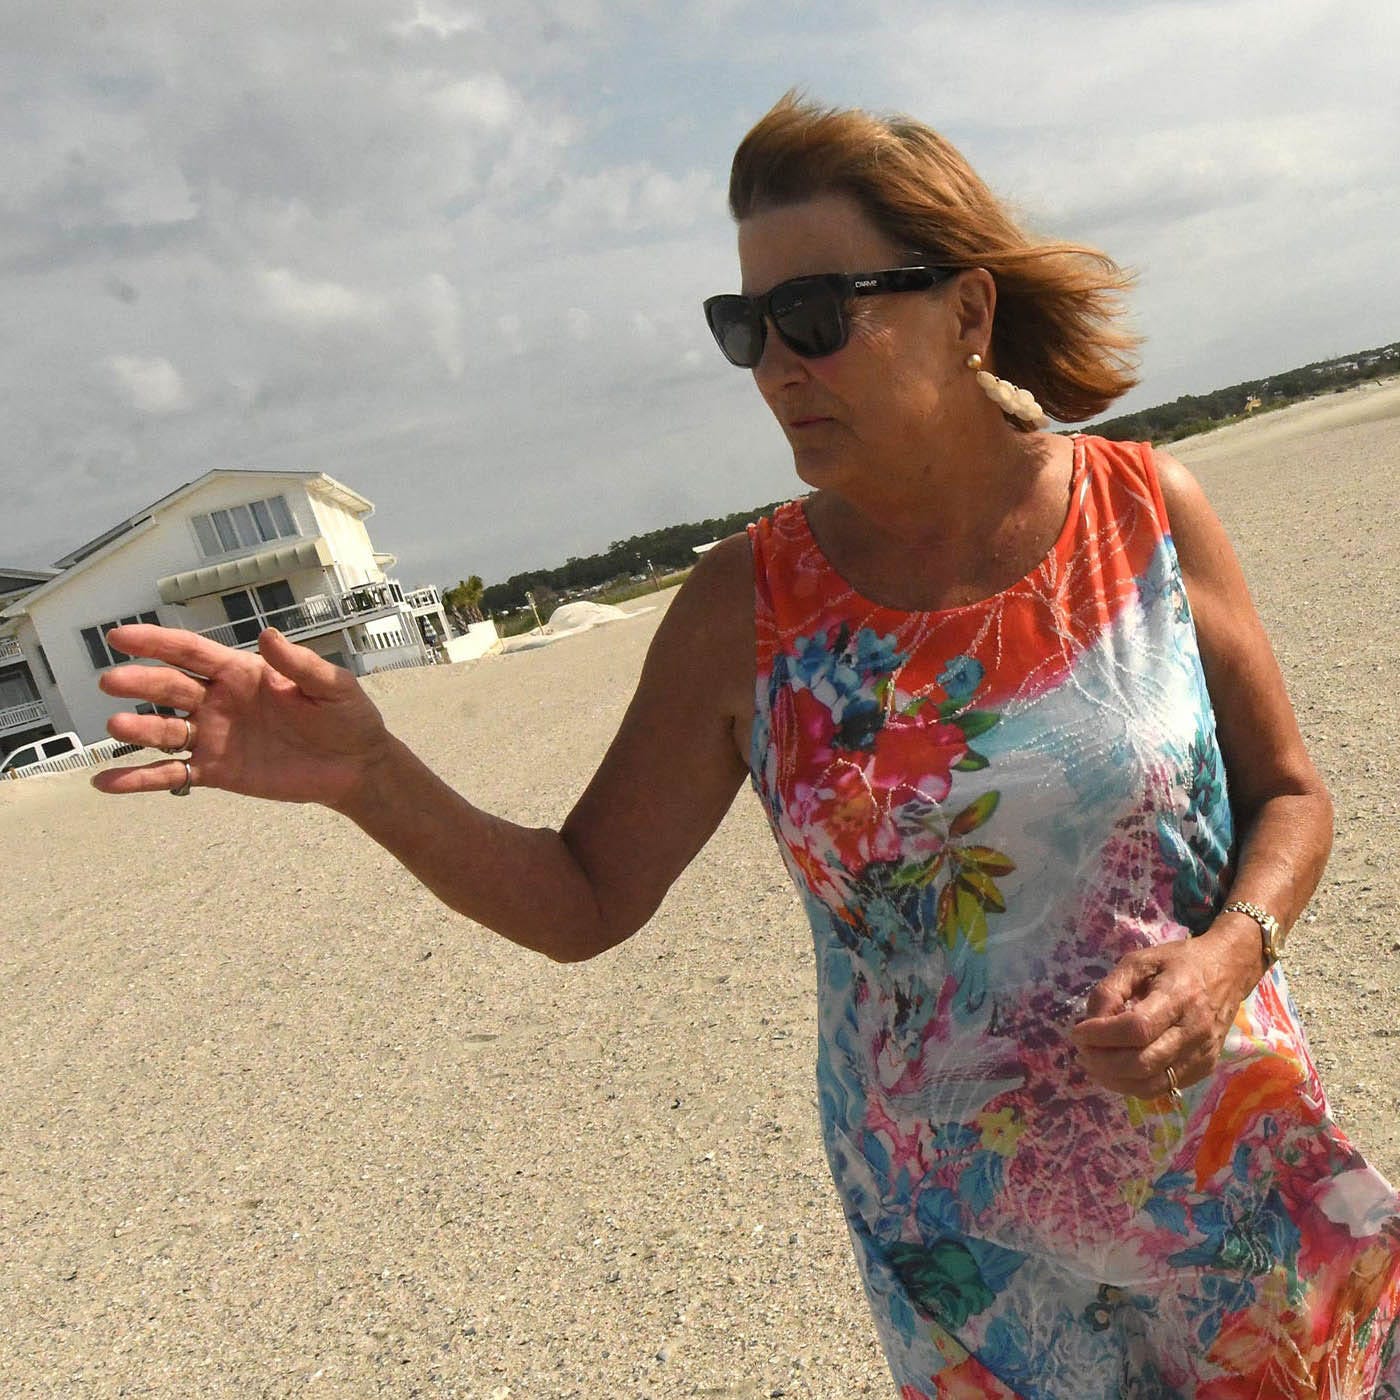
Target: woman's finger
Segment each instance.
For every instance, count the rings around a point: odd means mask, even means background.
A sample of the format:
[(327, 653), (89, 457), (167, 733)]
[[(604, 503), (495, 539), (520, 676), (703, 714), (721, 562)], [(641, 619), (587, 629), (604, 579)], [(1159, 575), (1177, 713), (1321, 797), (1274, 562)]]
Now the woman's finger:
[(1136, 953), (1127, 956), (1087, 992), (1087, 1020), (1115, 1016), (1130, 1008), (1144, 996), (1153, 979), (1158, 975), (1161, 966), (1153, 956)]
[(174, 752), (187, 751), (193, 741), (193, 724), (187, 736), (187, 721), (181, 718), (137, 714), (128, 710), (111, 716), (106, 725), (108, 733), (114, 738), (143, 747)]
[(115, 667), (103, 672), (99, 679), (99, 687), (107, 694), (123, 698), (135, 699), (192, 712), (196, 711), (206, 696), (207, 687), (203, 681), (166, 666), (127, 665)]
[(258, 639), (260, 656), (273, 668), (295, 684), (306, 695), (315, 699), (333, 700), (343, 698), (354, 689), (355, 681), (348, 671), (327, 661), (308, 648), (291, 643), (276, 629), (270, 628), (263, 631)]
[(112, 629), (105, 635), (114, 649), (130, 656), (160, 661), (201, 676), (212, 676), (238, 658), (247, 658), (247, 653), (221, 645), (209, 638), (190, 631), (147, 624), (125, 624)]
[(1172, 1065), (1180, 1075), (1180, 1065), (1198, 1059), (1201, 1048), (1195, 1037), (1178, 1025), (1171, 1027), (1149, 1045), (1140, 1049), (1080, 1047), (1078, 1053), (1080, 1064), (1091, 1077), (1122, 1092), (1142, 1093), (1161, 1083), (1167, 1066)]
[(1092, 1016), (1078, 1022), (1070, 1030), (1071, 1041), (1080, 1048), (1117, 1049), (1140, 1052), (1150, 1045), (1177, 1020), (1172, 1004), (1164, 999), (1154, 1001), (1150, 998), (1129, 1005), (1115, 1013)]
[[(93, 776), (91, 783), (94, 788), (108, 794), (126, 794), (165, 791), (170, 792), (184, 784), (187, 774), (187, 760), (171, 759), (143, 765), (108, 769)], [(198, 785), (197, 775), (191, 772), (193, 785)]]

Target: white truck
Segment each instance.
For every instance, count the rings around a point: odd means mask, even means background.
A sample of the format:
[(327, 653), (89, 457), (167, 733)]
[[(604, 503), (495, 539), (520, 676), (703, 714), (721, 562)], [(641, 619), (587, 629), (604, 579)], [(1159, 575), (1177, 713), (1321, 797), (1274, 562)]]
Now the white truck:
[(111, 739), (101, 740), (90, 746), (84, 746), (76, 733), (70, 731), (37, 740), (14, 749), (0, 761), (0, 781), (27, 775), (30, 771), (41, 772), (61, 771), (66, 768), (88, 766), (135, 750), (138, 746)]

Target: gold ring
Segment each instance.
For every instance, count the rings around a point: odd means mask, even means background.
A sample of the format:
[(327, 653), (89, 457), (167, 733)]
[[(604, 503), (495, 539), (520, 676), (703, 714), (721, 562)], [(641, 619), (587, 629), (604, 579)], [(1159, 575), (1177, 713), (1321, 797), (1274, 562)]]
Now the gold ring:
[(1184, 1098), (1179, 1087), (1174, 1069), (1170, 1064), (1165, 1067), (1165, 1075), (1168, 1087), (1168, 1093), (1175, 1107), (1180, 1108), (1184, 1103)]

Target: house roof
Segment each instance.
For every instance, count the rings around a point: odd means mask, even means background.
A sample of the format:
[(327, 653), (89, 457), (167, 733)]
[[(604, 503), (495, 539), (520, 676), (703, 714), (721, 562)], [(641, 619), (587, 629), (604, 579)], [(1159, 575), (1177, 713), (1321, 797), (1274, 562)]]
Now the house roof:
[(0, 596), (30, 590), (56, 576), (56, 570), (33, 570), (7, 566), (0, 566)]
[(170, 492), (55, 562), (55, 569), (66, 570), (81, 562), (105, 546), (215, 479), (240, 476), (298, 480), (321, 485), (323, 494), (338, 499), (357, 514), (370, 514), (373, 510), (372, 503), (325, 473), (313, 471), (277, 471), (273, 470), (220, 468), (212, 470)]
[(217, 479), (231, 477), (261, 478), (274, 481), (301, 481), (309, 490), (337, 502), (358, 516), (373, 514), (373, 503), (326, 473), (311, 471), (220, 468), (212, 470), (174, 490), (83, 545), (55, 563), (56, 572), (47, 572), (42, 583), (7, 607), (0, 603), (0, 617), (13, 617), (24, 613), (30, 604), (65, 585), (75, 574), (82, 571), (129, 535), (149, 524), (155, 516), (168, 510)]

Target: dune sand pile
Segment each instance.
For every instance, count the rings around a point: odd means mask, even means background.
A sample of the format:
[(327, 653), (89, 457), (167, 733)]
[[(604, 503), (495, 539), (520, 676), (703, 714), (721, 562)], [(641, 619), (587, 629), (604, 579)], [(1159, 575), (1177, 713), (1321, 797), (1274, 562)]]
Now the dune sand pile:
[[(647, 929), (582, 967), (554, 966), (454, 917), (358, 833), (327, 812), (196, 792), (190, 800), (99, 798), (77, 774), (41, 781), (0, 803), (7, 914), (0, 935), (0, 998), (5, 1090), (0, 1137), (0, 1395), (7, 1397), (456, 1397), (463, 1400), (889, 1395), (819, 1144), (813, 1082), (813, 974), (808, 933), (755, 799), (746, 792)], [(1392, 722), (1400, 656), (1400, 514), (1392, 508), (1400, 459), (1400, 385), (1305, 404), (1179, 446), (1231, 528), (1309, 739), (1337, 797), (1337, 844), (1327, 877), (1290, 947), (1288, 970), (1340, 1121), (1384, 1172), (1400, 1179), (1400, 1026), (1400, 744)], [(558, 822), (612, 738), (660, 611), (632, 626), (591, 628), (571, 644), (401, 675), (376, 691), (394, 728), (467, 795), (525, 825)]]
[(605, 624), (621, 621), (653, 611), (655, 605), (644, 605), (626, 610), (613, 605), (584, 600), (561, 604), (553, 613), (542, 629), (537, 628), (522, 636), (505, 639), (500, 649), (509, 652), (535, 649)]

